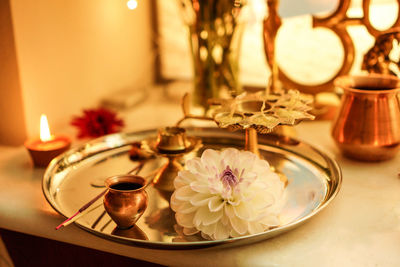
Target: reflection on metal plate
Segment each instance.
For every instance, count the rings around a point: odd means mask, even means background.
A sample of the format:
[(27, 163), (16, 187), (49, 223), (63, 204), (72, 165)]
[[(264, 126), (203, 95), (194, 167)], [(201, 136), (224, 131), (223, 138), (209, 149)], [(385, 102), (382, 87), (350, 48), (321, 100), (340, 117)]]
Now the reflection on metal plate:
[[(78, 219), (75, 223), (87, 231), (107, 239), (142, 247), (169, 249), (190, 249), (222, 245), (240, 245), (252, 243), (272, 237), (290, 230), (308, 220), (323, 208), (328, 205), (338, 192), (341, 185), (341, 173), (337, 163), (313, 147), (297, 140), (286, 137), (271, 134), (259, 136), (260, 153), (277, 171), (287, 176), (289, 182), (286, 191), (286, 200), (280, 216), (282, 225), (259, 234), (214, 241), (205, 240), (198, 236), (184, 236), (175, 221), (174, 214), (166, 200), (160, 196), (156, 189), (150, 186), (146, 189), (149, 196), (149, 202), (147, 210), (135, 226), (128, 230), (117, 229), (115, 224), (105, 212), (102, 205)], [(75, 213), (81, 206), (105, 189), (92, 186), (93, 183), (111, 176), (125, 173), (132, 169), (136, 163), (129, 159), (130, 144), (156, 135), (156, 130), (142, 132), (123, 134), (117, 134), (94, 140), (81, 147), (69, 151), (52, 161), (47, 169), (43, 179), (43, 191), (49, 203), (61, 214), (68, 217)], [(188, 136), (196, 136), (201, 138), (204, 146), (196, 153), (200, 155), (205, 148), (222, 149), (228, 147), (242, 148), (244, 144), (244, 134), (228, 132), (217, 128), (187, 128)], [(139, 174), (145, 176), (160, 167), (165, 161), (159, 157), (148, 161)], [(101, 198), (96, 204), (101, 204)], [(111, 140), (118, 140), (114, 144)], [(187, 157), (193, 157), (190, 153)]]

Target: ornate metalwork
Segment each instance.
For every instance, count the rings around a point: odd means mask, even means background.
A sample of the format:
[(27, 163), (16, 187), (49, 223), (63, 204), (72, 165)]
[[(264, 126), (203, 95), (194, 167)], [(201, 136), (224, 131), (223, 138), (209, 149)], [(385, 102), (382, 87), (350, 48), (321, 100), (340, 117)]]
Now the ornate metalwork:
[(244, 93), (232, 99), (210, 99), (210, 103), (212, 107), (210, 111), (212, 118), (203, 116), (192, 115), (190, 109), (190, 101), (189, 94), (185, 94), (181, 104), (184, 115), (182, 119), (177, 122), (176, 126), (179, 127), (182, 122), (188, 119), (207, 120), (214, 120), (220, 128), (225, 128), (231, 131), (242, 130), (246, 130), (245, 149), (254, 153), (259, 156), (258, 141), (257, 133), (266, 134), (272, 132), (277, 126), (282, 125), (292, 126), (304, 120), (311, 120), (315, 117), (308, 113), (312, 108), (310, 106), (314, 98), (309, 95), (305, 95), (296, 90), (290, 90), (288, 91), (280, 90), (280, 92), (269, 93), (262, 91), (255, 93)]
[[(320, 84), (314, 85), (303, 84), (295, 81), (290, 78), (274, 64), (275, 60), (274, 55), (275, 38), (280, 26), (280, 19), (278, 13), (279, 0), (266, 0), (269, 10), (269, 15), (264, 22), (264, 48), (268, 63), (273, 73), (274, 68), (278, 70), (276, 75), (285, 87), (294, 88), (306, 93), (315, 94), (326, 91), (331, 91), (333, 87), (333, 81), (339, 76), (349, 73), (354, 62), (355, 52), (355, 48), (352, 40), (347, 30), (347, 26), (354, 25), (364, 25), (369, 33), (376, 38), (380, 35), (393, 31), (395, 28), (400, 26), (400, 16), (398, 15), (396, 20), (389, 29), (382, 31), (375, 28), (370, 21), (370, 8), (371, 0), (362, 0), (363, 17), (348, 17), (348, 10), (352, 0), (340, 0), (335, 11), (326, 17), (319, 17), (313, 16), (313, 28), (320, 27), (326, 28), (330, 30), (338, 36), (344, 50), (344, 56), (341, 67), (337, 73), (329, 80)], [(400, 0), (397, 0), (397, 3), (400, 7)]]
[(400, 63), (398, 59), (396, 61), (391, 59), (390, 55), (394, 47), (393, 42), (395, 39), (400, 44), (400, 28), (397, 28), (395, 31), (386, 33), (378, 36), (376, 38), (374, 46), (366, 53), (363, 59), (362, 69), (372, 73), (388, 74), (397, 76), (400, 72)]

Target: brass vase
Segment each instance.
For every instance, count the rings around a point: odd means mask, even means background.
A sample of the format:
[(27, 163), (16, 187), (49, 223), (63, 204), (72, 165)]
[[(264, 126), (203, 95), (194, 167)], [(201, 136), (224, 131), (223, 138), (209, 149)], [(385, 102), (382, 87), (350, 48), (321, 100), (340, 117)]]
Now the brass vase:
[(333, 124), (332, 135), (338, 146), (345, 156), (358, 160), (369, 161), (378, 161), (390, 159), (395, 156), (400, 147), (400, 108), (398, 95), (400, 91), (400, 80), (394, 76), (374, 74), (366, 76), (346, 76), (340, 77), (335, 81), (335, 85), (343, 90), (340, 109)]
[(148, 204), (148, 198), (145, 189), (146, 181), (143, 177), (134, 175), (121, 175), (108, 178), (105, 182), (105, 184), (108, 190), (104, 197), (104, 208), (111, 218), (117, 225), (121, 229), (128, 229), (134, 225), (143, 214)]
[(213, 98), (219, 98), (225, 94), (235, 96), (241, 93), (242, 89), (239, 83), (239, 60), (240, 48), (244, 24), (238, 21), (238, 18), (245, 1), (209, 0), (205, 1), (191, 0), (192, 1), (180, 0), (183, 16), (189, 29), (189, 38), (194, 68), (194, 86), (193, 101), (195, 105), (201, 106), (207, 109), (208, 105), (208, 99)]

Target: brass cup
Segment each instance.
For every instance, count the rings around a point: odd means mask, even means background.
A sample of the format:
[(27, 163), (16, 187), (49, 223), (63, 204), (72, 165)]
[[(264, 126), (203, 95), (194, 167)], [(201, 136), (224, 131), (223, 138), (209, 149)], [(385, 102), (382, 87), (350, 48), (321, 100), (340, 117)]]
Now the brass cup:
[(127, 229), (133, 226), (143, 214), (148, 204), (147, 195), (145, 189), (146, 181), (143, 177), (134, 175), (118, 175), (106, 179), (105, 184), (108, 190), (104, 197), (104, 208), (111, 218), (117, 225), (121, 229)]
[(400, 81), (397, 77), (386, 75), (373, 74), (366, 76), (342, 76), (335, 80), (335, 85), (343, 90), (340, 109), (333, 124), (332, 135), (338, 146), (344, 155), (354, 159), (366, 161), (378, 161), (390, 159), (395, 156), (400, 147), (400, 108), (398, 95), (400, 90)]
[(188, 141), (186, 136), (186, 132), (184, 128), (176, 127), (167, 127), (159, 130), (158, 133), (156, 144), (157, 149), (161, 152), (170, 153), (179, 153), (183, 152), (187, 149), (186, 148), (190, 146), (190, 142)]

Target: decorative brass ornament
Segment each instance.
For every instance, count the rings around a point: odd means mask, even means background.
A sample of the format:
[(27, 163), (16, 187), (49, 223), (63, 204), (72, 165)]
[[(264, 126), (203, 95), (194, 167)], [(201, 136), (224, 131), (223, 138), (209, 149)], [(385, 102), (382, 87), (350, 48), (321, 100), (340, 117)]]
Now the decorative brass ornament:
[(242, 129), (254, 128), (259, 133), (265, 134), (271, 132), (277, 125), (293, 125), (302, 120), (315, 118), (307, 112), (313, 108), (310, 105), (313, 100), (312, 96), (305, 95), (296, 90), (290, 90), (286, 92), (282, 90), (278, 93), (268, 94), (264, 92), (260, 92), (252, 94), (244, 93), (235, 98), (226, 100), (214, 100), (213, 103), (221, 106), (213, 112), (213, 118), (220, 128), (227, 128), (232, 131)]
[(267, 4), (269, 16), (264, 19), (263, 26), (264, 27), (263, 36), (265, 53), (268, 63), (271, 68), (271, 74), (270, 85), (268, 85), (273, 91), (277, 90), (277, 84), (279, 79), (278, 74), (279, 76), (279, 70), (278, 65), (276, 61), (275, 54), (275, 41), (277, 33), (282, 24), (281, 19), (278, 13), (279, 0), (267, 0)]
[(201, 148), (202, 144), (201, 139), (194, 137), (186, 137), (186, 129), (178, 127), (167, 127), (159, 130), (157, 138), (152, 138), (142, 141), (142, 149), (150, 153), (163, 157), (167, 159), (167, 163), (163, 166), (160, 169), (156, 174), (153, 181), (154, 188), (158, 190), (161, 196), (168, 201), (174, 190), (175, 190), (173, 182), (179, 171), (183, 169), (183, 167), (178, 160), (189, 153), (194, 152)]
[(265, 91), (254, 93), (244, 93), (232, 99), (210, 99), (211, 109), (211, 117), (200, 116), (192, 115), (190, 109), (190, 99), (188, 93), (182, 98), (182, 109), (185, 116), (176, 124), (177, 128), (184, 121), (188, 119), (209, 120), (215, 121), (220, 128), (226, 128), (231, 131), (242, 130), (246, 130), (245, 149), (254, 153), (259, 156), (257, 132), (264, 134), (272, 132), (277, 125), (294, 125), (303, 120), (311, 120), (315, 117), (307, 112), (313, 108), (309, 105), (314, 101), (312, 95), (305, 95), (296, 90), (291, 90), (287, 91), (281, 90), (279, 92), (269, 93)]
[[(376, 38), (380, 35), (393, 31), (395, 28), (400, 26), (400, 15), (390, 28), (384, 31), (381, 31), (372, 26), (370, 19), (370, 10), (371, 0), (362, 0), (363, 17), (351, 17), (347, 14), (352, 0), (340, 0), (335, 11), (325, 17), (319, 17), (313, 16), (313, 28), (320, 27), (329, 29), (338, 36), (342, 44), (344, 51), (344, 58), (340, 69), (332, 78), (325, 82), (315, 85), (308, 85), (297, 82), (288, 77), (276, 64), (274, 53), (276, 36), (281, 25), (281, 21), (278, 12), (279, 0), (266, 0), (269, 10), (269, 14), (264, 21), (264, 48), (268, 63), (272, 71), (272, 80), (279, 80), (286, 88), (294, 88), (309, 94), (315, 94), (326, 91), (331, 91), (333, 87), (333, 81), (339, 76), (348, 74), (354, 62), (355, 54), (355, 48), (352, 40), (347, 30), (347, 26), (360, 25), (364, 25), (369, 33)], [(400, 6), (400, 0), (397, 0), (398, 5)]]
[(370, 73), (388, 74), (398, 76), (400, 72), (399, 68), (400, 64), (399, 60), (395, 61), (390, 58), (390, 54), (394, 48), (393, 41), (396, 40), (398, 45), (400, 42), (400, 27), (390, 32), (380, 35), (376, 38), (374, 46), (366, 53), (363, 59), (362, 69), (366, 70)]

